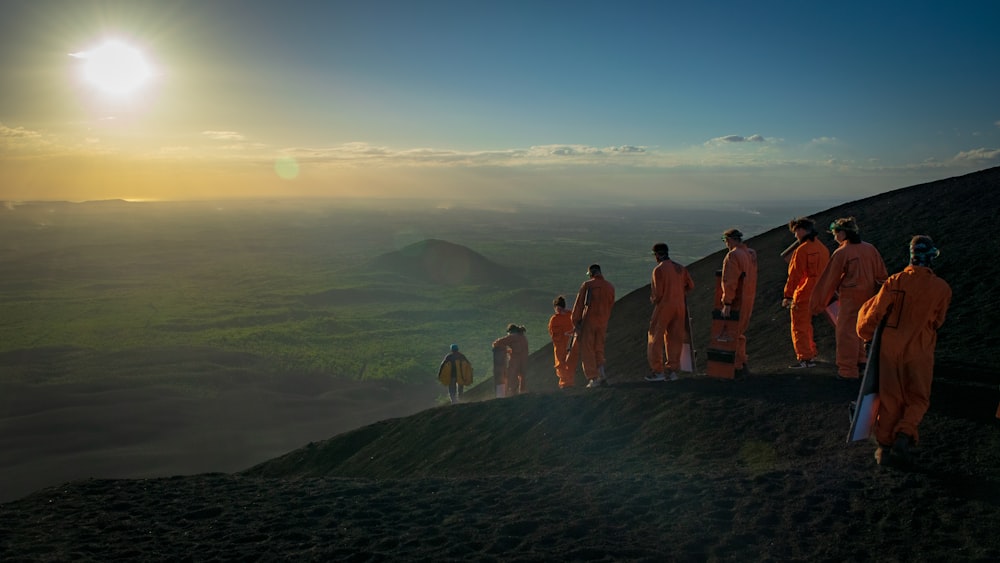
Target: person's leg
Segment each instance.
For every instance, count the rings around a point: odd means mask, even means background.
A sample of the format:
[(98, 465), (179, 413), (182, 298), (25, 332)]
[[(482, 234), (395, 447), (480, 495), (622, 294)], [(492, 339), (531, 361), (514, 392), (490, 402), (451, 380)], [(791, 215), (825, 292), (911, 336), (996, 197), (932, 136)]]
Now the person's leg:
[(842, 298), (836, 327), (836, 359), (839, 377), (856, 380), (859, 376), (859, 348), (863, 352), (863, 344), (858, 336), (856, 331), (857, 317), (860, 305), (850, 299)]
[(897, 434), (901, 432), (907, 434), (915, 446), (919, 441), (918, 427), (929, 407), (930, 401), (931, 386), (933, 377), (933, 356), (907, 361), (903, 367), (901, 380), (901, 389), (904, 400), (901, 416), (894, 429)]
[(647, 360), (650, 371), (654, 374), (663, 373), (665, 368), (664, 359), (664, 342), (666, 334), (664, 328), (659, 322), (653, 321), (650, 328), (647, 333)]
[(682, 312), (673, 316), (668, 323), (665, 337), (666, 337), (667, 356), (666, 369), (669, 372), (676, 372), (680, 370), (680, 363), (686, 329), (686, 323)]
[(808, 308), (808, 303), (799, 304), (794, 302), (790, 309), (791, 333), (793, 345), (797, 360), (802, 361), (809, 361), (814, 360), (817, 354), (813, 333), (812, 317)]
[(598, 365), (595, 347), (596, 343), (596, 335), (593, 329), (585, 325), (581, 330), (578, 336), (576, 346), (578, 346), (580, 358), (582, 362), (584, 374), (588, 380), (598, 379), (600, 375), (598, 369)]

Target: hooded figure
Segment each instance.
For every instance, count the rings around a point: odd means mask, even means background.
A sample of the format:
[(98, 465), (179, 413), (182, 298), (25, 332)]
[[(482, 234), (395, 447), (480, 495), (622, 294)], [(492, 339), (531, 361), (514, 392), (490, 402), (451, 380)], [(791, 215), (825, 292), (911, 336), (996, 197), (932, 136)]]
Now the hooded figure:
[(910, 242), (910, 264), (902, 271), (889, 277), (876, 295), (861, 306), (856, 325), (857, 336), (866, 341), (871, 340), (877, 327), (884, 320), (879, 358), (879, 408), (873, 432), (878, 444), (875, 456), (877, 463), (882, 464), (895, 460), (906, 463), (911, 460), (911, 448), (919, 443), (918, 427), (929, 406), (937, 333), (944, 321), (953, 294), (948, 284), (934, 274), (930, 263), (939, 253), (930, 237), (918, 234)]
[(460, 352), (458, 344), (452, 344), (450, 348), (450, 353), (445, 357), (440, 366), (438, 376), (440, 382), (449, 387), (449, 395), (451, 403), (454, 404), (460, 401), (463, 393), (464, 387), (471, 384), (473, 380), (473, 369), (468, 359)]

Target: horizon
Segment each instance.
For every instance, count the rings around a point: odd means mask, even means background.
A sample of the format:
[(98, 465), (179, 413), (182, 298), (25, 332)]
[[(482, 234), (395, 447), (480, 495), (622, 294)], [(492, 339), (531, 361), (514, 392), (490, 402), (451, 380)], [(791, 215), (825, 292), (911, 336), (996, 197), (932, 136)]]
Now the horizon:
[(634, 1), (617, 4), (515, 2), (496, 7), (443, 0), (417, 4), (386, 0), (355, 5), (301, 0), (283, 6), (259, 1), (172, 2), (13, 0), (0, 24), (0, 73), (8, 86), (0, 116), (0, 200), (33, 201), (151, 200), (164, 201), (294, 198), (406, 198), (444, 202), (497, 201), (531, 204), (642, 205), (661, 197), (675, 202), (778, 202), (793, 194), (800, 201), (851, 201), (903, 187), (1000, 166), (1000, 77), (986, 70), (1000, 65), (1000, 37), (991, 29), (1000, 12), (995, 2), (967, 1), (941, 6), (850, 2), (830, 7), (782, 3), (683, 5)]

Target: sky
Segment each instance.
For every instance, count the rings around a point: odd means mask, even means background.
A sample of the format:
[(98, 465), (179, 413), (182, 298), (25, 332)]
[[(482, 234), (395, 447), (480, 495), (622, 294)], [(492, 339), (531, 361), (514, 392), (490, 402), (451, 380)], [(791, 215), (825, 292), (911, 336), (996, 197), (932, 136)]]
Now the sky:
[[(851, 201), (874, 193), (1000, 166), (1000, 1), (980, 1), (655, 1), (301, 0), (174, 0), (170, 1), (0, 0), (0, 200), (190, 200), (241, 198), (424, 198), (437, 202), (466, 201), (645, 204), (657, 202)], [(120, 54), (108, 71), (99, 55), (110, 45)]]

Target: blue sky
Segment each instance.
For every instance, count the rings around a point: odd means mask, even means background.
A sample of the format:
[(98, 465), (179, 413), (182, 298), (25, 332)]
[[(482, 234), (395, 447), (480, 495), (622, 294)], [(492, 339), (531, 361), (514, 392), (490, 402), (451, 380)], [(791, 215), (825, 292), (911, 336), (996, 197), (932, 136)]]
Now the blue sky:
[[(211, 0), (193, 2), (5, 0), (0, 33), (0, 72), (4, 85), (0, 106), (0, 199), (195, 199), (241, 197), (425, 197), (436, 200), (609, 201), (640, 204), (652, 200), (850, 200), (887, 190), (1000, 165), (1000, 2), (576, 2), (372, 1), (278, 2)], [(110, 38), (129, 45), (147, 61), (153, 77), (129, 95), (108, 95), (80, 76), (85, 55)]]

